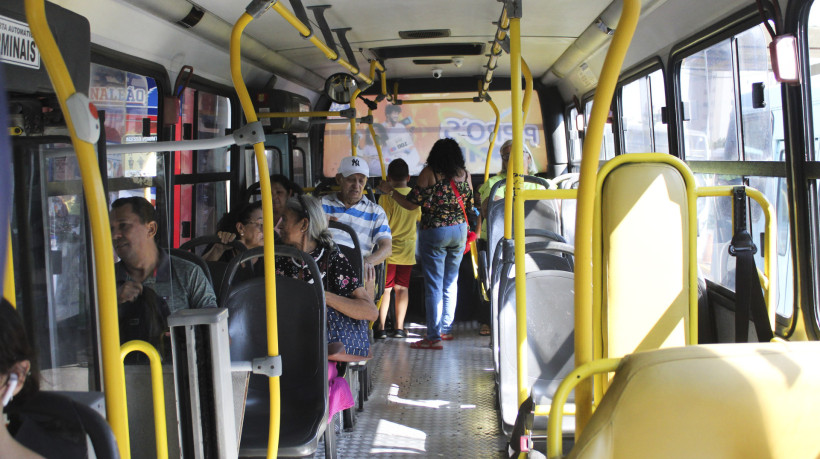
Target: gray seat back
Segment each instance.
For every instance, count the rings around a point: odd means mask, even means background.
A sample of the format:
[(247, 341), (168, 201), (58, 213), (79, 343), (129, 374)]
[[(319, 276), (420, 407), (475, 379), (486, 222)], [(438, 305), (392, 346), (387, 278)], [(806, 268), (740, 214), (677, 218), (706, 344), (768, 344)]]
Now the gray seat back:
[[(279, 454), (285, 456), (306, 456), (314, 453), (327, 424), (328, 404), (326, 316), (323, 287), (319, 281), (309, 284), (299, 279), (276, 276), (277, 296), (278, 343), (283, 366), (280, 384), (281, 416)], [(232, 282), (240, 263), (263, 255), (263, 248), (259, 247), (245, 252), (232, 260), (226, 273), (226, 286), (223, 290), (224, 304), (229, 310), (229, 330), (232, 361), (247, 361), (267, 355), (267, 342), (265, 296), (265, 279), (261, 277)], [(240, 445), (240, 456), (264, 456), (267, 452), (270, 405), (269, 382), (266, 376), (253, 374), (250, 378)], [(310, 270), (314, 279), (320, 279), (318, 268), (311, 256), (288, 246), (276, 246), (276, 255), (288, 258), (284, 262), (296, 261)]]

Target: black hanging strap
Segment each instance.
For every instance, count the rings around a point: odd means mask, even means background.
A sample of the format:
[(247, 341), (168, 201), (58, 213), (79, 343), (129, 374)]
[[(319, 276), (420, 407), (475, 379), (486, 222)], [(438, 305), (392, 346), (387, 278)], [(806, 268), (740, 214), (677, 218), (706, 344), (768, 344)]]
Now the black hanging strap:
[(729, 254), (736, 257), (735, 333), (735, 342), (744, 343), (748, 341), (748, 332), (750, 316), (753, 321), (759, 342), (769, 342), (773, 337), (767, 310), (754, 258), (757, 251), (746, 225), (747, 212), (745, 186), (734, 187), (733, 193), (734, 233), (729, 250)]

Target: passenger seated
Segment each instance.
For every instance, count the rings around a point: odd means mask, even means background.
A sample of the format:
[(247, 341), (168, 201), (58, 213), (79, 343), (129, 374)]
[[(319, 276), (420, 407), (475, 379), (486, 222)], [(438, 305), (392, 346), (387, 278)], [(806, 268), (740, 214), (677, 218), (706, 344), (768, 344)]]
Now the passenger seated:
[[(39, 400), (39, 374), (34, 363), (36, 359), (35, 352), (27, 339), (25, 330), (20, 316), (7, 300), (3, 299), (0, 303), (0, 395), (3, 401), (4, 421), (0, 430), (0, 457), (28, 459), (35, 458), (57, 458), (76, 459), (88, 457), (86, 432), (70, 401), (61, 397), (55, 401), (65, 403), (65, 418), (56, 420), (43, 415), (41, 407), (45, 403), (49, 403), (48, 409), (53, 408), (54, 399)], [(72, 416), (76, 417), (76, 422), (71, 422)]]
[(164, 338), (167, 334), (167, 318), (171, 313), (188, 308), (216, 307), (216, 299), (213, 289), (201, 268), (195, 264), (168, 254), (158, 248), (155, 239), (158, 232), (158, 225), (154, 208), (146, 199), (139, 197), (117, 199), (112, 205), (110, 217), (112, 238), (115, 252), (120, 259), (115, 265), (119, 310), (121, 343), (138, 338), (147, 341), (156, 347), (161, 355), (170, 355), (170, 347)]
[(301, 187), (282, 174), (273, 174), (270, 178), (274, 227), (274, 231), (279, 235), (279, 228), (287, 200), (291, 197), (303, 194)]
[[(392, 252), (392, 237), (386, 214), (380, 206), (364, 197), (364, 190), (368, 178), (369, 168), (363, 159), (351, 156), (342, 159), (336, 179), (341, 188), (338, 193), (327, 195), (322, 198), (322, 208), (329, 217), (349, 226), (356, 232), (360, 241), (365, 270), (370, 269), (384, 261)], [(330, 230), (338, 244), (354, 247), (348, 234), (342, 231)], [(378, 249), (373, 250), (378, 244)]]
[(202, 258), (206, 261), (216, 261), (229, 262), (238, 254), (236, 250), (227, 244), (235, 240), (243, 244), (247, 250), (264, 245), (263, 218), (262, 203), (258, 201), (246, 205), (236, 213), (225, 214), (219, 223), (217, 235), (221, 240), (222, 244), (215, 244), (203, 253)]
[[(363, 286), (363, 280), (358, 278), (348, 260), (339, 250), (332, 238), (327, 225), (327, 220), (318, 201), (310, 196), (299, 196), (288, 200), (280, 228), (283, 242), (311, 255), (315, 260), (322, 278), (317, 281), (323, 282), (327, 311), (327, 344), (342, 343), (346, 355), (366, 359), (370, 356), (369, 322), (378, 319), (378, 311), (370, 295)], [(335, 377), (329, 384), (330, 409), (329, 418), (337, 412), (352, 406), (353, 401), (349, 387), (342, 377)], [(304, 280), (309, 283), (315, 282), (309, 270), (290, 258), (278, 257), (276, 261), (276, 274)], [(365, 273), (371, 282), (375, 272), (371, 266)], [(341, 399), (346, 402), (341, 406), (334, 403)]]
[[(488, 225), (486, 221), (488, 211), (489, 197), (492, 188), (498, 181), (506, 179), (508, 166), (513, 140), (509, 139), (503, 143), (500, 149), (500, 154), (502, 162), (500, 171), (481, 185), (478, 190), (478, 204), (482, 220), (480, 235), (476, 242), (478, 251), (487, 251), (487, 229)], [(491, 312), (489, 302), (477, 308), (476, 318), (481, 325), (479, 333), (484, 336), (490, 335)], [(524, 167), (528, 175), (535, 175), (538, 171), (530, 151), (527, 146), (523, 144)], [(506, 184), (499, 187), (493, 200), (502, 200), (506, 188)], [(540, 185), (530, 182), (524, 182), (521, 189), (538, 189)]]

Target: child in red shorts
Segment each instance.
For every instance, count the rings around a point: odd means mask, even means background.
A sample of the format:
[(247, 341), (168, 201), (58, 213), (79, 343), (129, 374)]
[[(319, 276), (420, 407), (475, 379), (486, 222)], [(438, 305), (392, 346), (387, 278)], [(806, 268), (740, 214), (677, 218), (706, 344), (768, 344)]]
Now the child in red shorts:
[[(374, 332), (375, 339), (385, 339), (388, 335), (384, 329), (386, 318), (390, 305), (391, 291), (395, 289), (396, 303), (396, 318), (395, 331), (392, 336), (398, 338), (406, 338), (407, 334), (404, 328), (404, 321), (409, 301), (409, 287), (412, 268), (415, 263), (415, 251), (417, 232), (416, 224), (420, 217), (420, 207), (412, 211), (407, 210), (396, 203), (390, 195), (382, 195), (378, 202), (387, 215), (392, 235), (392, 254), (387, 259), (385, 290), (380, 310), (380, 328)], [(395, 159), (388, 165), (387, 180), (394, 189), (393, 193), (399, 193), (406, 195), (411, 189), (406, 185), (409, 180), (409, 167), (403, 159)]]

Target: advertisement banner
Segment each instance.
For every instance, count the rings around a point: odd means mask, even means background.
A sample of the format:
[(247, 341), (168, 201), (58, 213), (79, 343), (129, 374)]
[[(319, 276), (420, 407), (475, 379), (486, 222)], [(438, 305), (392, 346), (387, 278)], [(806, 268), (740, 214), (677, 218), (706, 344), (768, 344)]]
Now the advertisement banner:
[[(373, 126), (382, 151), (386, 168), (390, 161), (401, 157), (409, 164), (411, 175), (417, 175), (424, 166), (429, 151), (436, 140), (449, 137), (455, 139), (462, 148), (468, 170), (473, 174), (483, 174), (490, 141), (496, 117), (488, 102), (425, 103), (398, 106), (383, 101), (373, 113), (374, 121)], [(335, 176), (341, 158), (351, 155), (350, 130), (349, 124), (329, 124), (325, 127), (324, 150), (324, 176)], [(542, 172), (546, 167), (546, 150), (541, 112), (537, 94), (533, 93), (529, 113), (525, 118), (524, 143), (532, 152), (537, 168)], [(500, 124), (490, 163), (490, 173), (500, 171), (501, 160), (499, 150), (504, 141), (512, 138), (512, 121), (509, 91), (496, 91), (489, 93), (500, 111)], [(381, 170), (377, 151), (366, 124), (357, 126), (357, 155), (363, 157), (370, 166), (370, 176), (381, 176)], [(472, 98), (476, 93), (443, 93), (399, 96), (401, 100), (456, 98)], [(367, 115), (367, 108), (363, 102), (357, 101), (357, 117)], [(331, 111), (347, 107), (333, 106)]]

